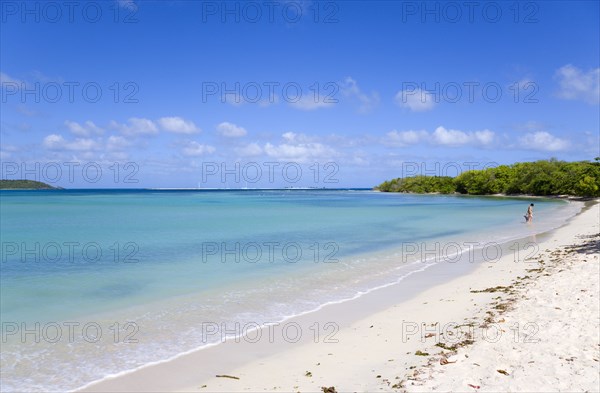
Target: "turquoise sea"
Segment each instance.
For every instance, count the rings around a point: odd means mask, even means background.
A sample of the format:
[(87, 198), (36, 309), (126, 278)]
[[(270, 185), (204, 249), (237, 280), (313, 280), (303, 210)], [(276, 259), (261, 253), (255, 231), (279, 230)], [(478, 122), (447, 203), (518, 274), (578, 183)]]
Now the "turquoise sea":
[(1, 379), (2, 391), (69, 391), (109, 376), (215, 343), (202, 334), (203, 323), (271, 323), (314, 310), (328, 303), (349, 300), (379, 287), (409, 280), (416, 275), (427, 275), (429, 266), (445, 262), (458, 252), (522, 238), (561, 226), (578, 211), (578, 206), (558, 200), (535, 199), (535, 223), (525, 225), (523, 216), (531, 200), (515, 198), (391, 194), (358, 190), (108, 190), (0, 191), (1, 260), (0, 265), (0, 319), (2, 323)]

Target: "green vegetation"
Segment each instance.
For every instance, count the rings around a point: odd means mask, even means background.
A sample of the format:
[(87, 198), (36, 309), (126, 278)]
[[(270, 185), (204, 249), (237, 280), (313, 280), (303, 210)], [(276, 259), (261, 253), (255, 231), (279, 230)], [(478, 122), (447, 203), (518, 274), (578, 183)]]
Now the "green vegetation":
[(42, 182), (35, 181), (29, 180), (0, 180), (0, 189), (25, 189), (29, 190), (34, 189), (34, 190), (45, 189), (61, 189), (58, 187), (54, 187)]
[(565, 195), (585, 197), (600, 197), (600, 157), (596, 157), (594, 162), (585, 161), (575, 162), (567, 162), (554, 159), (504, 165), (489, 169), (467, 171), (454, 178), (443, 176), (418, 176), (406, 178), (399, 178), (384, 182), (374, 189), (385, 192), (438, 193), (448, 194), (457, 192), (463, 194), (478, 195), (501, 194), (523, 194), (544, 196), (559, 195)]
[(431, 193), (436, 192), (446, 194), (454, 193), (456, 191), (456, 187), (454, 183), (454, 178), (445, 176), (440, 177), (430, 176), (421, 176), (394, 179), (383, 183), (377, 187), (380, 191), (391, 192), (424, 193)]

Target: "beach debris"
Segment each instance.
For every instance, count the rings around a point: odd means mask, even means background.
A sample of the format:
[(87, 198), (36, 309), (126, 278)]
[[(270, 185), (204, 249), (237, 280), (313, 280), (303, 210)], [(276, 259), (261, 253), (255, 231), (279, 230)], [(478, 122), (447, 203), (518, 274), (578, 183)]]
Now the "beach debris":
[(305, 376), (308, 377), (312, 377), (312, 372), (308, 371), (306, 371)]
[(334, 386), (328, 387), (323, 386), (321, 389), (323, 393), (337, 393), (337, 392)]
[(510, 374), (506, 371), (501, 369), (498, 369), (497, 372), (501, 374), (509, 376), (508, 375)]
[(482, 387), (478, 385), (468, 384), (469, 387), (476, 389), (480, 389)]
[(376, 378), (381, 378), (381, 375), (377, 375)]
[(473, 290), (469, 291), (472, 293), (487, 293), (504, 292), (508, 292), (510, 288), (509, 287), (501, 286), (495, 286), (497, 287), (492, 287), (481, 290)]
[[(405, 380), (401, 380), (401, 381), (391, 386), (391, 388), (396, 389), (401, 389), (405, 387)], [(396, 377), (396, 379), (399, 379), (399, 377)]]
[(445, 355), (440, 358), (440, 363), (441, 365), (445, 365), (453, 363), (456, 363), (457, 361), (455, 357), (446, 357)]
[(421, 350), (417, 350), (415, 353), (415, 355), (420, 356), (429, 356), (429, 353), (420, 351)]
[(436, 335), (433, 333), (428, 333), (423, 337), (428, 338), (433, 337)]
[(223, 374), (225, 375), (216, 375), (216, 378), (226, 378), (238, 380), (241, 378), (235, 376), (227, 375)]
[(200, 389), (206, 388), (208, 386), (205, 384), (201, 386), (200, 385)]
[[(444, 343), (440, 342), (435, 344), (436, 346), (449, 351), (455, 351), (459, 348), (469, 345), (472, 345), (475, 341), (471, 339), (466, 339), (451, 346), (449, 346)], [(470, 336), (471, 335), (467, 336), (470, 337)]]

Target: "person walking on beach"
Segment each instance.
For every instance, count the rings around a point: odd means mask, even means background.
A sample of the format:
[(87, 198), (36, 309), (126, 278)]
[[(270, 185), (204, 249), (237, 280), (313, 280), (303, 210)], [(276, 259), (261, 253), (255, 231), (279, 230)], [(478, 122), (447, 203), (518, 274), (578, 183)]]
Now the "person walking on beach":
[(532, 203), (531, 203), (528, 208), (527, 212), (525, 216), (526, 220), (526, 222), (531, 222), (533, 218), (533, 208), (534, 204)]

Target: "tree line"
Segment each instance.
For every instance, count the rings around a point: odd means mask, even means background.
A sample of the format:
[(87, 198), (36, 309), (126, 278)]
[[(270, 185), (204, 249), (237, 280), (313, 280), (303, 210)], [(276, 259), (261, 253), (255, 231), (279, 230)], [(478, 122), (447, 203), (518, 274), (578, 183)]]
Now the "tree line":
[(596, 157), (594, 162), (587, 161), (571, 162), (559, 161), (555, 159), (518, 163), (479, 170), (466, 171), (455, 177), (443, 176), (425, 176), (421, 175), (404, 178), (398, 178), (385, 181), (374, 189), (385, 192), (430, 193), (450, 194), (455, 193), (475, 195), (506, 194), (521, 194), (545, 196), (564, 195), (587, 197), (600, 197), (600, 157)]
[(2, 179), (0, 182), (0, 189), (25, 189), (29, 190), (33, 189), (37, 190), (38, 189), (60, 189), (60, 187), (54, 187), (45, 183), (37, 181), (27, 180), (6, 180)]

